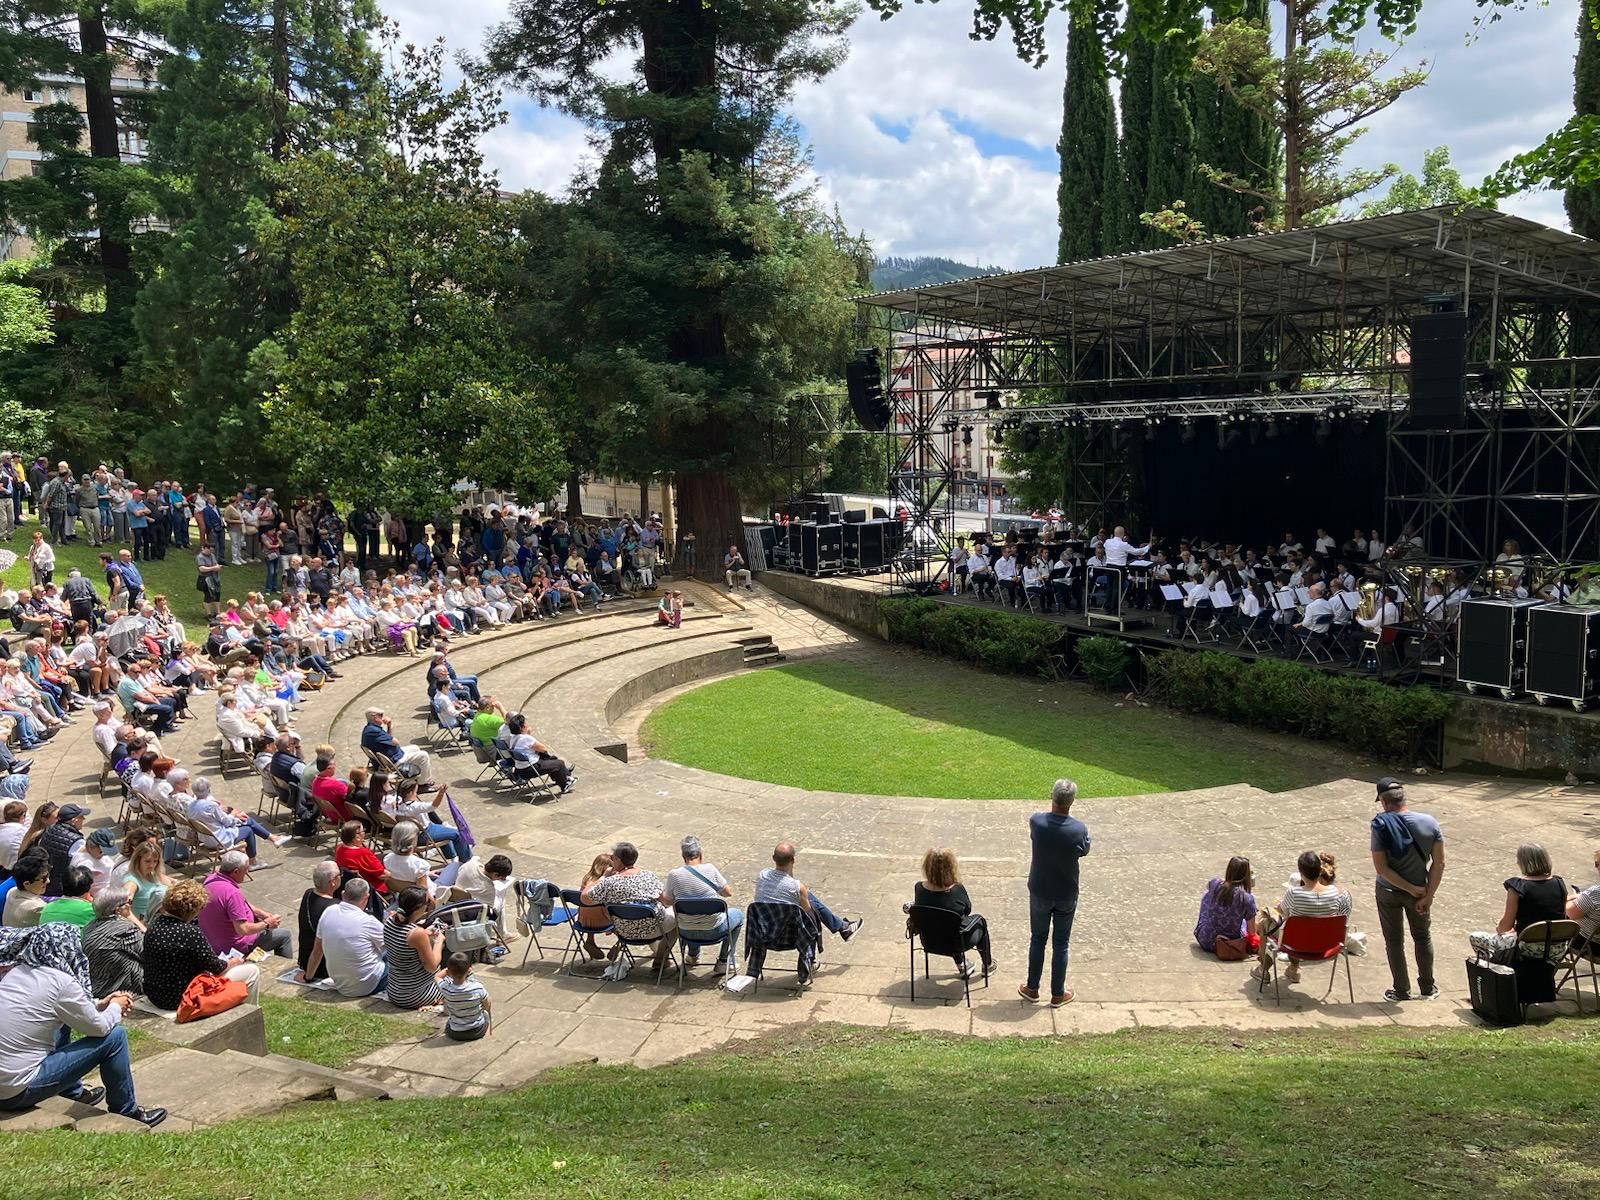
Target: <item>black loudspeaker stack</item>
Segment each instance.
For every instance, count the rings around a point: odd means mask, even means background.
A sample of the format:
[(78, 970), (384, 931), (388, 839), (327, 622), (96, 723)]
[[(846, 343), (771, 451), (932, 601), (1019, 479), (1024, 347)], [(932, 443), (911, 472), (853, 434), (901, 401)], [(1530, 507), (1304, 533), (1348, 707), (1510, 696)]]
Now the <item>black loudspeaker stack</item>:
[(891, 416), (890, 402), (882, 390), (881, 366), (877, 349), (868, 347), (857, 351), (855, 357), (847, 364), (846, 373), (847, 391), (850, 405), (861, 428), (873, 432), (882, 432), (887, 426)]
[(1527, 662), (1529, 613), (1544, 602), (1532, 599), (1479, 598), (1466, 600), (1461, 605), (1458, 632), (1457, 679), (1472, 692), (1486, 689), (1499, 691), (1503, 697), (1510, 698), (1525, 691), (1524, 676)]
[(898, 521), (881, 519), (843, 525), (843, 566), (847, 571), (876, 572), (888, 567), (899, 550), (902, 528)]
[(799, 527), (801, 531), (801, 568), (807, 575), (820, 575), (834, 572), (841, 568), (843, 551), (843, 524), (827, 524), (817, 525), (807, 524)]
[(1569, 702), (1581, 712), (1600, 690), (1600, 610), (1566, 605), (1541, 605), (1529, 614), (1526, 688), (1542, 705), (1556, 699)]
[(1462, 312), (1440, 312), (1412, 318), (1410, 325), (1410, 345), (1409, 410), (1411, 427), (1419, 429), (1456, 430), (1465, 427), (1465, 388), (1469, 332), (1468, 315)]

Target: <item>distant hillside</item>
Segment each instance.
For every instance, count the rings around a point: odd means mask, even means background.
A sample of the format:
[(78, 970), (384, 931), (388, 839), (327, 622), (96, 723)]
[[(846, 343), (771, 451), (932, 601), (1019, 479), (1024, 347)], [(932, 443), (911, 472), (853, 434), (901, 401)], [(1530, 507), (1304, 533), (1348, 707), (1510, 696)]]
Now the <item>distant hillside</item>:
[(871, 282), (876, 291), (886, 291), (923, 286), (998, 272), (1004, 268), (975, 266), (940, 257), (888, 257), (877, 261), (871, 273)]

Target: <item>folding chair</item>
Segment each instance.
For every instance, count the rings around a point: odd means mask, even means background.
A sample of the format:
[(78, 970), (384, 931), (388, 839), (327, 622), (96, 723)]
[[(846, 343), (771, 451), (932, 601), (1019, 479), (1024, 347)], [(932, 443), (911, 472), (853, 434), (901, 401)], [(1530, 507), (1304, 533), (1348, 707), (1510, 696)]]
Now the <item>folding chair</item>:
[(1573, 984), (1580, 1015), (1584, 1012), (1581, 988), (1582, 976), (1586, 973), (1591, 983), (1597, 1005), (1597, 1011), (1600, 1011), (1600, 944), (1593, 940), (1584, 943), (1580, 937), (1570, 944), (1565, 961), (1557, 966), (1565, 966), (1565, 972), (1555, 984), (1558, 996), (1561, 988), (1570, 980)]
[(719, 947), (719, 958), (732, 967), (731, 941), (734, 934), (727, 926), (728, 910), (727, 901), (719, 897), (703, 898), (679, 898), (674, 903), (678, 940), (678, 988), (683, 988), (690, 962), (690, 952), (713, 946)]
[(192, 867), (201, 863), (219, 863), (225, 848), (207, 842), (213, 841), (211, 832), (197, 821), (186, 814), (177, 813), (175, 809), (169, 808), (174, 820), (178, 839), (188, 852), (189, 856), (185, 866)]
[(1316, 663), (1332, 663), (1333, 657), (1330, 647), (1331, 633), (1331, 618), (1324, 620), (1319, 620), (1317, 624), (1309, 628), (1295, 631), (1300, 646), (1294, 657), (1296, 661), (1309, 654)]
[[(1343, 952), (1348, 920), (1346, 916), (1291, 916), (1269, 941), (1268, 968), (1271, 974), (1277, 1003), (1282, 1004), (1278, 965), (1280, 959), (1296, 963), (1316, 963), (1332, 961), (1329, 985), (1322, 999), (1326, 1000), (1331, 993), (1337, 974), (1338, 962), (1342, 958), (1345, 964), (1350, 1003), (1354, 1003), (1352, 978), (1348, 955)], [(1264, 992), (1266, 981), (1264, 976), (1259, 982), (1258, 994)]]
[[(816, 962), (821, 956), (821, 934), (815, 916), (795, 904), (771, 901), (751, 902), (746, 911), (745, 939), (746, 943), (746, 971), (756, 979), (752, 990), (759, 990), (759, 983), (765, 969), (767, 952), (797, 952), (796, 972), (798, 979), (797, 991), (803, 991), (815, 974)], [(788, 936), (768, 934), (767, 930), (788, 930)]]
[(1268, 653), (1271, 649), (1273, 634), (1271, 613), (1265, 610), (1240, 623), (1240, 638), (1237, 644), (1241, 647), (1247, 646), (1254, 652), (1260, 654)]
[(236, 739), (219, 734), (217, 753), (220, 774), (225, 778), (231, 769), (242, 763), (245, 767), (253, 769), (253, 759), (249, 752), (248, 747)]
[(584, 944), (587, 937), (614, 936), (616, 932), (607, 913), (607, 922), (602, 926), (586, 926), (581, 923), (580, 914), (584, 909), (590, 912), (605, 911), (605, 905), (583, 905), (579, 889), (560, 889), (560, 895), (563, 907), (567, 910), (570, 929), (569, 937), (563, 950), (558, 972), (566, 967), (569, 956), (581, 956), (586, 954)]
[(517, 902), (517, 921), (528, 929), (528, 944), (525, 948), (522, 966), (526, 967), (529, 950), (537, 948), (542, 961), (546, 955), (537, 937), (540, 930), (569, 924), (573, 915), (563, 902), (561, 889), (554, 884), (546, 882), (542, 885), (552, 905), (550, 916), (545, 916), (536, 891), (531, 890), (538, 881), (520, 879), (511, 886)]
[[(668, 942), (667, 952), (657, 969), (656, 983), (660, 982), (667, 964), (677, 965), (676, 939), (667, 932), (654, 904), (640, 903), (614, 903), (605, 906), (615, 936), (630, 964), (635, 964), (637, 959), (633, 952), (634, 947), (649, 947), (664, 940)], [(624, 934), (620, 923), (624, 921), (645, 926), (654, 926), (656, 933), (652, 936)]]
[(1518, 995), (1524, 1017), (1531, 1004), (1554, 1002), (1558, 997), (1557, 972), (1567, 965), (1572, 955), (1571, 946), (1580, 937), (1580, 926), (1570, 918), (1531, 923), (1519, 932), (1512, 965), (1517, 975)]
[(476, 761), (480, 764), (480, 769), (473, 782), (482, 783), (485, 777), (494, 773), (497, 756), (496, 750), (492, 747), (469, 739), (469, 743)]
[[(917, 952), (920, 946), (923, 958), (925, 980), (929, 976), (929, 954), (950, 957), (958, 963), (964, 962), (968, 949), (963, 930), (963, 917), (952, 910), (923, 905), (905, 904), (902, 909), (907, 914), (906, 933), (909, 948), (910, 1000), (915, 1002), (915, 968)], [(970, 971), (961, 975), (966, 1004), (970, 1008)], [(989, 986), (988, 967), (985, 963), (982, 974), (984, 988)]]
[(265, 809), (265, 820), (270, 821), (275, 818), (282, 804), (277, 782), (265, 768), (258, 771), (261, 781), (261, 789), (256, 815), (261, 818)]

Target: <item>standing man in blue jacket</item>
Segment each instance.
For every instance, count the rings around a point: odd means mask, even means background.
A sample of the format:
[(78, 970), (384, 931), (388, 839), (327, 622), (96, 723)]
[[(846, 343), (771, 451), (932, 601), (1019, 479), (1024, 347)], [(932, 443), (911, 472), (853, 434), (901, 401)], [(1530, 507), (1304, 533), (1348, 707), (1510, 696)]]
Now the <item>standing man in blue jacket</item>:
[(1076, 785), (1072, 780), (1060, 779), (1053, 784), (1050, 811), (1032, 814), (1029, 823), (1032, 853), (1028, 884), (1030, 896), (1030, 940), (1027, 982), (1019, 987), (1019, 995), (1028, 1002), (1038, 1002), (1047, 940), (1051, 945), (1051, 1007), (1060, 1007), (1072, 1001), (1074, 993), (1066, 988), (1070, 938), (1079, 894), (1079, 860), (1090, 852), (1090, 837), (1085, 824), (1069, 815), (1076, 794)]

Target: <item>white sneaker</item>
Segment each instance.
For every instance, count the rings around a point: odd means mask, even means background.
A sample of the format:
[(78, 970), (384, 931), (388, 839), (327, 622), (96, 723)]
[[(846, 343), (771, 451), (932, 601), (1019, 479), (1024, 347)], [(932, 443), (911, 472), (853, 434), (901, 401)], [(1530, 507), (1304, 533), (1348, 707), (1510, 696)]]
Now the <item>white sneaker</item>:
[(274, 846), (280, 848), (289, 842), (291, 839), (289, 835), (273, 835), (270, 840)]

